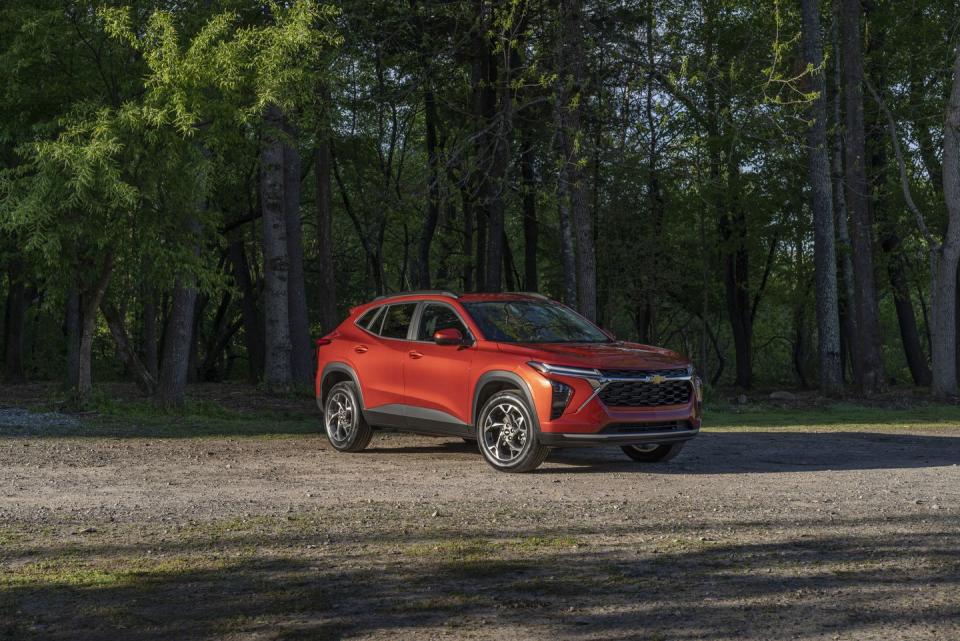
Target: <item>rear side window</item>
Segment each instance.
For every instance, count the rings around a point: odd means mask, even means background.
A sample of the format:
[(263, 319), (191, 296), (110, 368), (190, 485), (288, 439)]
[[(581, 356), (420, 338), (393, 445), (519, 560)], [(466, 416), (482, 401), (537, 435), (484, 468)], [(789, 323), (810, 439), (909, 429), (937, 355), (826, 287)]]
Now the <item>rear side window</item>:
[(387, 338), (404, 339), (406, 338), (413, 314), (416, 307), (416, 303), (408, 303), (402, 304), (390, 305), (387, 309), (380, 335)]

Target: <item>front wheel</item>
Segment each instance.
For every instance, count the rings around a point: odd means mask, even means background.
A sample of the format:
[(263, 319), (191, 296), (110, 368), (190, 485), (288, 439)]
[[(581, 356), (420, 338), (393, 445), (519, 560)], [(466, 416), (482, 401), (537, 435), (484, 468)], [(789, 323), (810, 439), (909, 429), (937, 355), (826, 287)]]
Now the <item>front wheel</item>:
[(633, 460), (640, 462), (665, 462), (674, 458), (680, 453), (686, 442), (675, 442), (677, 443), (663, 444), (629, 445), (621, 447), (624, 453)]
[(519, 473), (528, 472), (538, 467), (544, 461), (550, 449), (539, 443), (530, 410), (522, 396), (514, 391), (508, 390), (497, 393), (486, 402), (481, 411), (477, 423), (477, 440), (481, 451), (488, 464), (498, 471)]
[(324, 407), (324, 421), (326, 433), (331, 444), (336, 450), (343, 452), (357, 452), (363, 450), (369, 443), (372, 437), (372, 429), (363, 417), (354, 382), (344, 381), (333, 386), (328, 395)]

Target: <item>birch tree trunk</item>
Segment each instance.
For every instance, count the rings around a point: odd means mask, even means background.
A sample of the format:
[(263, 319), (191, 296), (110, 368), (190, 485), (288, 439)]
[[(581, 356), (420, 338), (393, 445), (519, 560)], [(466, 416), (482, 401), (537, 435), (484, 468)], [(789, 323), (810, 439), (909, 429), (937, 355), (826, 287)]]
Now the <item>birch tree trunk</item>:
[(932, 249), (931, 270), (931, 305), (933, 381), (932, 388), (933, 394), (940, 399), (957, 395), (956, 326), (957, 270), (960, 259), (960, 44), (956, 50), (950, 99), (945, 118), (943, 159), (942, 166), (944, 195), (948, 212), (947, 228), (942, 245)]
[(264, 380), (269, 387), (288, 387), (292, 383), (288, 290), (289, 263), (286, 221), (284, 207), (284, 159), (283, 146), (279, 138), (282, 125), (282, 116), (277, 106), (270, 106), (266, 111), (260, 157), (260, 184), (263, 227), (264, 277), (265, 282), (264, 293), (265, 356)]
[(818, 334), (818, 355), (821, 391), (828, 395), (839, 395), (843, 385), (840, 355), (840, 338), (834, 229), (827, 133), (826, 87), (822, 67), (823, 59), (819, 0), (802, 0), (803, 26), (803, 48), (805, 61), (814, 69), (811, 79), (813, 90), (818, 93), (811, 105), (812, 123), (807, 133), (808, 157), (814, 229), (814, 253)]

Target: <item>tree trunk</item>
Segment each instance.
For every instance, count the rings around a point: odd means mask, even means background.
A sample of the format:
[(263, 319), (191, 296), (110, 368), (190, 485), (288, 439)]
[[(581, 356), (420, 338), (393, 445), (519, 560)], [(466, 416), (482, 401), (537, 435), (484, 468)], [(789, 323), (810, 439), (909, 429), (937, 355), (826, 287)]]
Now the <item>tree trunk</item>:
[[(194, 275), (185, 275), (176, 279), (172, 297), (171, 309), (164, 332), (162, 361), (155, 396), (156, 401), (163, 407), (182, 407), (185, 401), (186, 391), (190, 368), (190, 357), (193, 340), (197, 294)], [(200, 223), (196, 217), (190, 216), (186, 222), (187, 229), (193, 236), (193, 253), (198, 256), (200, 252)]]
[(152, 285), (148, 285), (144, 290), (143, 317), (143, 362), (150, 375), (156, 380), (159, 374), (159, 355), (156, 294), (156, 290)]
[(83, 407), (89, 399), (92, 388), (92, 347), (98, 310), (114, 269), (114, 255), (112, 249), (108, 249), (97, 282), (90, 288), (85, 290), (81, 297), (81, 321), (77, 381), (74, 397), (75, 402), (79, 407)]
[(435, 95), (431, 88), (426, 88), (424, 92), (424, 107), (425, 141), (429, 172), (429, 179), (427, 205), (427, 209), (421, 231), (418, 247), (416, 270), (416, 286), (422, 289), (429, 289), (431, 285), (430, 252), (439, 219), (440, 202), (439, 163), (437, 144), (437, 112)]
[(524, 274), (523, 289), (529, 292), (539, 292), (537, 253), (539, 229), (537, 217), (537, 206), (536, 202), (537, 188), (534, 166), (534, 155), (532, 123), (528, 117), (524, 122), (521, 132), (520, 166), (523, 221), (524, 249)]
[(942, 168), (943, 174), (943, 190), (948, 212), (948, 224), (942, 245), (931, 248), (931, 301), (933, 381), (932, 386), (933, 394), (939, 398), (955, 397), (957, 393), (956, 334), (956, 320), (957, 272), (960, 259), (960, 44), (956, 50), (950, 98), (945, 118)]
[(278, 137), (282, 126), (282, 117), (277, 106), (269, 106), (266, 111), (260, 157), (260, 183), (263, 226), (264, 277), (265, 281), (264, 294), (265, 355), (264, 380), (269, 387), (288, 387), (292, 381), (288, 291), (289, 265), (288, 245), (284, 201), (284, 159), (283, 146)]
[(579, 0), (563, 0), (561, 4), (563, 28), (560, 49), (558, 76), (561, 83), (558, 106), (560, 110), (558, 139), (561, 145), (569, 203), (570, 219), (576, 243), (577, 309), (590, 320), (596, 320), (597, 304), (597, 271), (592, 216), (587, 204), (585, 179), (581, 161), (584, 156), (581, 150), (583, 139), (581, 107), (585, 99), (584, 90), (585, 80), (583, 30), (581, 6)]
[(818, 0), (802, 0), (803, 26), (803, 47), (805, 60), (814, 70), (812, 85), (817, 94), (811, 106), (812, 124), (807, 134), (809, 174), (814, 230), (814, 251), (818, 336), (818, 356), (821, 391), (828, 396), (842, 393), (843, 381), (840, 357), (840, 337), (833, 210), (832, 205), (830, 168), (828, 155), (826, 89), (822, 67), (823, 59), (820, 20), (820, 6)]
[(573, 232), (571, 226), (571, 218), (569, 206), (567, 172), (562, 167), (558, 174), (558, 212), (560, 236), (560, 248), (563, 277), (563, 302), (573, 308), (578, 308), (576, 261)]
[(66, 389), (75, 389), (77, 385), (79, 372), (81, 320), (81, 305), (79, 289), (75, 286), (71, 286), (67, 294), (66, 307), (66, 341), (67, 345), (66, 354)]
[(228, 249), (229, 257), (233, 267), (234, 285), (239, 289), (241, 296), (240, 302), (241, 316), (243, 325), (245, 346), (247, 351), (249, 379), (254, 384), (262, 378), (264, 360), (263, 334), (256, 307), (256, 295), (250, 276), (249, 268), (245, 253), (243, 240), (238, 238), (232, 241)]
[(4, 382), (9, 383), (21, 383), (25, 381), (23, 362), (25, 321), (28, 304), (25, 279), (26, 275), (22, 259), (16, 257), (10, 260), (8, 271), (8, 284), (9, 288), (6, 304), (4, 331), (5, 339), (5, 349)]
[(156, 386), (156, 380), (139, 357), (134, 346), (130, 340), (122, 316), (118, 309), (102, 301), (100, 307), (112, 336), (128, 370), (134, 375), (136, 384), (145, 393), (149, 395), (153, 392)]
[(283, 143), (283, 205), (286, 233), (288, 264), (288, 282), (287, 287), (291, 353), (291, 375), (294, 382), (305, 385), (310, 384), (313, 377), (313, 348), (311, 344), (303, 261), (303, 238), (300, 214), (300, 177), (301, 165), (299, 151), (297, 146), (298, 132), (296, 127), (286, 118), (284, 124), (285, 139)]
[(506, 176), (510, 153), (510, 144), (513, 116), (513, 100), (512, 96), (510, 58), (509, 54), (504, 54), (502, 67), (498, 72), (494, 63), (490, 74), (496, 76), (499, 107), (494, 117), (490, 170), (486, 182), (487, 236), (485, 290), (493, 292), (501, 291), (503, 284), (503, 274), (502, 270), (504, 250), (503, 240), (505, 227), (505, 207), (503, 194), (506, 186)]
[(181, 407), (184, 403), (190, 365), (190, 357), (197, 292), (192, 283), (185, 282), (182, 277), (175, 282), (172, 298), (172, 305), (164, 336), (163, 354), (158, 386), (156, 390), (156, 400), (160, 405), (168, 407)]
[(332, 201), (330, 143), (327, 135), (322, 135), (315, 150), (314, 168), (316, 184), (316, 195), (319, 289), (319, 317), (321, 333), (325, 334), (333, 330), (338, 323), (335, 269), (333, 257)]
[(852, 241), (854, 274), (856, 287), (857, 345), (856, 356), (860, 364), (859, 379), (855, 381), (861, 392), (869, 393), (883, 389), (885, 385), (883, 364), (881, 355), (879, 317), (874, 274), (873, 247), (873, 218), (870, 203), (870, 195), (865, 166), (865, 139), (863, 93), (863, 69), (860, 34), (860, 0), (841, 0), (841, 44), (842, 70), (846, 110), (845, 116), (846, 200), (851, 212), (853, 225)]

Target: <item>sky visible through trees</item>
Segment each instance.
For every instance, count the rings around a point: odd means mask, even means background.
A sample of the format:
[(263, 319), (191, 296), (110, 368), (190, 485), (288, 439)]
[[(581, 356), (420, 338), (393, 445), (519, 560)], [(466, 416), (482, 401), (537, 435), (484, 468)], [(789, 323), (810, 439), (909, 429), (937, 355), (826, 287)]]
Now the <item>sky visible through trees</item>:
[(868, 394), (899, 386), (919, 386), (942, 398), (957, 394), (957, 288), (960, 234), (960, 8), (955, 2), (574, 0), (428, 0), (327, 2), (6, 0), (0, 9), (0, 288), (4, 382), (60, 379), (82, 406), (98, 381), (132, 380), (161, 405), (182, 405), (187, 382), (247, 379), (278, 389), (310, 384), (313, 340), (333, 328), (352, 306), (384, 293), (425, 287), (469, 291), (538, 291), (572, 306), (622, 338), (667, 346), (690, 355), (710, 386), (820, 388), (825, 394)]

